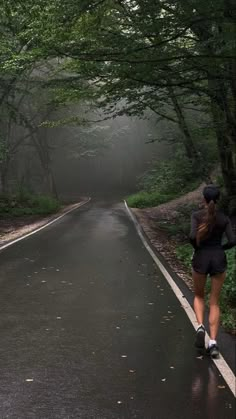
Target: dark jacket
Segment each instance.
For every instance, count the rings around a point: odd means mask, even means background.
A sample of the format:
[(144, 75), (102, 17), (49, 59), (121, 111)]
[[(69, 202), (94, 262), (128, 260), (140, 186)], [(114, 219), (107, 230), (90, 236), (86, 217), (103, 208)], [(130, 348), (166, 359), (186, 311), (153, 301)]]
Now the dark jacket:
[[(197, 234), (198, 226), (204, 221), (204, 217), (206, 214), (206, 209), (195, 211), (192, 215), (191, 220), (191, 224), (190, 241), (192, 245), (195, 249), (199, 247), (200, 248), (205, 248), (214, 247), (218, 248), (220, 247), (226, 250), (231, 248), (236, 245), (236, 238), (232, 228), (232, 225), (230, 219), (223, 212), (219, 211), (216, 212), (216, 221), (213, 227), (206, 237), (206, 238), (201, 241), (199, 246), (197, 246), (196, 238)], [(225, 233), (227, 239), (227, 243), (222, 244), (222, 240)]]

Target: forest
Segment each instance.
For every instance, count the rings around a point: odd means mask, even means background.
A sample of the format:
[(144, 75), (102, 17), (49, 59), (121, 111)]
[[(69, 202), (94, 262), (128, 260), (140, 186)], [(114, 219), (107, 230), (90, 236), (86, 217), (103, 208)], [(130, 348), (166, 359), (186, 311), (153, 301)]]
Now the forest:
[[(154, 127), (146, 142), (168, 143), (169, 157), (160, 165), (152, 165), (152, 192), (157, 193), (160, 178), (169, 178), (164, 195), (181, 190), (191, 184), (210, 179), (215, 170), (219, 173), (218, 180), (224, 188), (224, 203), (230, 214), (234, 214), (236, 206), (236, 149), (235, 6), (232, 0), (198, 1), (149, 1), (145, 0), (129, 1), (64, 1), (58, 0), (33, 2), (7, 0), (0, 3), (0, 104), (1, 108), (0, 161), (1, 193), (5, 196), (20, 189), (31, 189), (34, 193), (35, 183), (30, 181), (36, 171), (45, 192), (54, 197), (58, 195), (52, 161), (59, 142), (63, 149), (80, 157), (95, 155), (103, 150), (110, 137), (103, 125), (110, 127), (114, 118), (124, 116), (140, 119), (151, 118)], [(68, 127), (70, 131), (56, 142), (58, 130)], [(169, 128), (163, 132), (158, 127), (164, 120)]]

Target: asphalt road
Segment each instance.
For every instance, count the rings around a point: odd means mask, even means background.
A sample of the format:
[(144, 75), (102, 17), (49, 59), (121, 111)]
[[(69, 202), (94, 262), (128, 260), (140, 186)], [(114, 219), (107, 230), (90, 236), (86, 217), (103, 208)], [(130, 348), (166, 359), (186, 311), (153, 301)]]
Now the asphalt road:
[(194, 330), (182, 307), (140, 240), (122, 205), (109, 205), (105, 203), (93, 203), (75, 211), (48, 228), (4, 250), (0, 254), (0, 419), (70, 419), (74, 418), (93, 419), (190, 419), (235, 419), (235, 404), (234, 397), (212, 361), (207, 358), (200, 359), (193, 348)]

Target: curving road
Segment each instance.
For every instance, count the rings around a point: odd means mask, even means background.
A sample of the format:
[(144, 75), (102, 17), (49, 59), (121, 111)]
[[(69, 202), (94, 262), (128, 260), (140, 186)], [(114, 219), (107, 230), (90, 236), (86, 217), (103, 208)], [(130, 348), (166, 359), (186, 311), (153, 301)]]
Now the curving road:
[(0, 257), (0, 419), (23, 419), (134, 419), (231, 419), (235, 418), (235, 408), (234, 397), (213, 363), (207, 358), (199, 359), (193, 348), (194, 330), (185, 313), (166, 281), (143, 246), (122, 205), (111, 205), (104, 203), (92, 203), (68, 215), (58, 222), (42, 231), (2, 251)]

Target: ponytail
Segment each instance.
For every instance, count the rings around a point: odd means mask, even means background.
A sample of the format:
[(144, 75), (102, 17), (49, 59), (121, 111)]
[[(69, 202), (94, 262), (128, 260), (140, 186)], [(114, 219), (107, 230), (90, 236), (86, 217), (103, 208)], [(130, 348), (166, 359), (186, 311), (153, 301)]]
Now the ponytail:
[(216, 206), (215, 201), (211, 200), (208, 205), (205, 216), (204, 217), (202, 223), (199, 224), (196, 239), (198, 247), (200, 243), (200, 242), (205, 239), (206, 239), (208, 235), (212, 230), (215, 224), (216, 218)]

